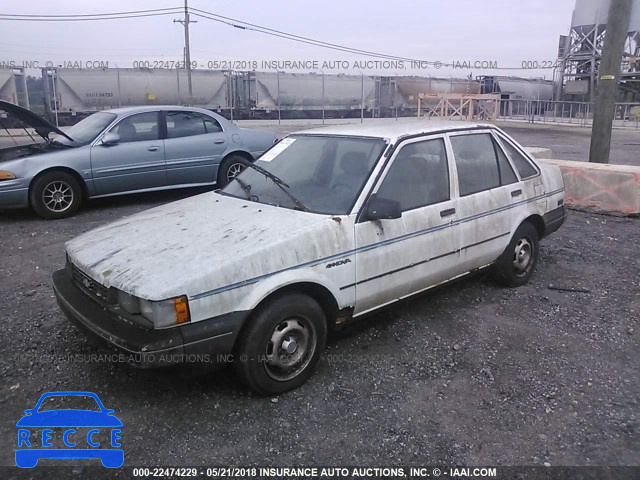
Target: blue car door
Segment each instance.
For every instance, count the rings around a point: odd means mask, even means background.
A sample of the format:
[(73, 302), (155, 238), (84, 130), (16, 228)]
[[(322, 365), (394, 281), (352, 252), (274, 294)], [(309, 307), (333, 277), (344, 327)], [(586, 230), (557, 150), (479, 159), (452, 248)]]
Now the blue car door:
[(166, 168), (163, 142), (160, 138), (159, 127), (160, 112), (153, 111), (130, 115), (122, 119), (106, 133), (116, 133), (119, 137), (119, 142), (112, 144), (106, 144), (99, 140), (91, 149), (91, 168), (96, 194), (101, 195), (167, 186)]
[(217, 171), (220, 162), (229, 145), (227, 134), (217, 120), (212, 117), (199, 112), (183, 110), (165, 111), (166, 125), (166, 137), (164, 141), (165, 156), (167, 164), (168, 185), (198, 184), (209, 184), (217, 181)]

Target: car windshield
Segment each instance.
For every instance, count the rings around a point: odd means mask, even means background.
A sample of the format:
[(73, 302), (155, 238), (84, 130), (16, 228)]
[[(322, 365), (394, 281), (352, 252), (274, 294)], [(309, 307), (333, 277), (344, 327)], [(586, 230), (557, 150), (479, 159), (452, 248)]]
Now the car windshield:
[(93, 141), (116, 117), (116, 115), (112, 113), (102, 112), (97, 112), (85, 118), (64, 132), (75, 141), (73, 142), (69, 141), (68, 139), (60, 135), (55, 138), (56, 141), (67, 145), (85, 145)]
[(38, 410), (39, 412), (55, 410), (68, 409), (95, 411), (102, 411), (94, 398), (86, 395), (55, 395), (44, 398)]
[[(248, 168), (222, 190), (223, 194), (249, 199), (256, 202), (326, 214), (348, 214), (375, 164), (387, 144), (386, 140), (373, 138), (319, 135), (293, 135), (284, 139), (269, 150), (255, 162), (256, 168), (263, 169), (276, 176), (275, 180), (262, 172)], [(286, 185), (278, 185), (278, 178)]]

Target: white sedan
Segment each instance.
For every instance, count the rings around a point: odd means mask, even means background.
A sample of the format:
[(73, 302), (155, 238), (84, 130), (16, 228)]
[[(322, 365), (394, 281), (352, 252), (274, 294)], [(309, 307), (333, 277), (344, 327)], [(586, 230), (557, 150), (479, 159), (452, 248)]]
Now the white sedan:
[(75, 323), (112, 344), (144, 366), (158, 366), (176, 362), (231, 360), (241, 379), (253, 390), (267, 396), (300, 386), (313, 373), (325, 346), (327, 331), (381, 307), (488, 266), (500, 282), (513, 288), (529, 281), (539, 256), (539, 240), (558, 229), (565, 219), (563, 179), (557, 166), (539, 165), (516, 142), (494, 125), (453, 122), (417, 122), (370, 126), (341, 126), (292, 134), (274, 146), (221, 191), (207, 193), (157, 207), (85, 233), (67, 244), (67, 268), (53, 273), (54, 287), (60, 307)]

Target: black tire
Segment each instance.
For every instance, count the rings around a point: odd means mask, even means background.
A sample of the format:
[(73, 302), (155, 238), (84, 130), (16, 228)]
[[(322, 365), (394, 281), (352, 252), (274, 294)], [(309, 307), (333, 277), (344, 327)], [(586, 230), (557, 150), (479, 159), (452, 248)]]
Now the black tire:
[(326, 319), (323, 310), (315, 300), (306, 295), (295, 293), (289, 293), (276, 298), (269, 302), (252, 315), (248, 323), (241, 333), (234, 352), (234, 367), (241, 380), (252, 390), (261, 395), (275, 395), (294, 389), (301, 385), (311, 376), (321, 357), (326, 343), (327, 331)]
[(500, 283), (509, 287), (517, 287), (528, 283), (534, 271), (538, 260), (539, 252), (539, 244), (538, 233), (535, 227), (529, 222), (525, 222), (519, 226), (506, 249), (496, 262), (492, 271), (494, 279)]
[(218, 170), (217, 187), (222, 188), (230, 183), (235, 175), (239, 174), (246, 166), (249, 161), (243, 156), (235, 154), (231, 154), (222, 161)]
[(45, 173), (34, 180), (30, 189), (30, 205), (34, 212), (41, 217), (47, 219), (57, 219), (66, 218), (72, 216), (77, 212), (81, 205), (83, 192), (79, 182), (73, 175), (67, 172), (54, 170)]

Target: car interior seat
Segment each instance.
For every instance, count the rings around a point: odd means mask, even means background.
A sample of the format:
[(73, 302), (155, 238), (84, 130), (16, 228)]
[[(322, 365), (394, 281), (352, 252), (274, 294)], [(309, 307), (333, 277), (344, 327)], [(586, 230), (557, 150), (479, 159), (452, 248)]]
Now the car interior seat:
[(129, 142), (137, 140), (137, 130), (135, 126), (131, 123), (124, 121), (118, 127), (118, 134), (122, 142)]

